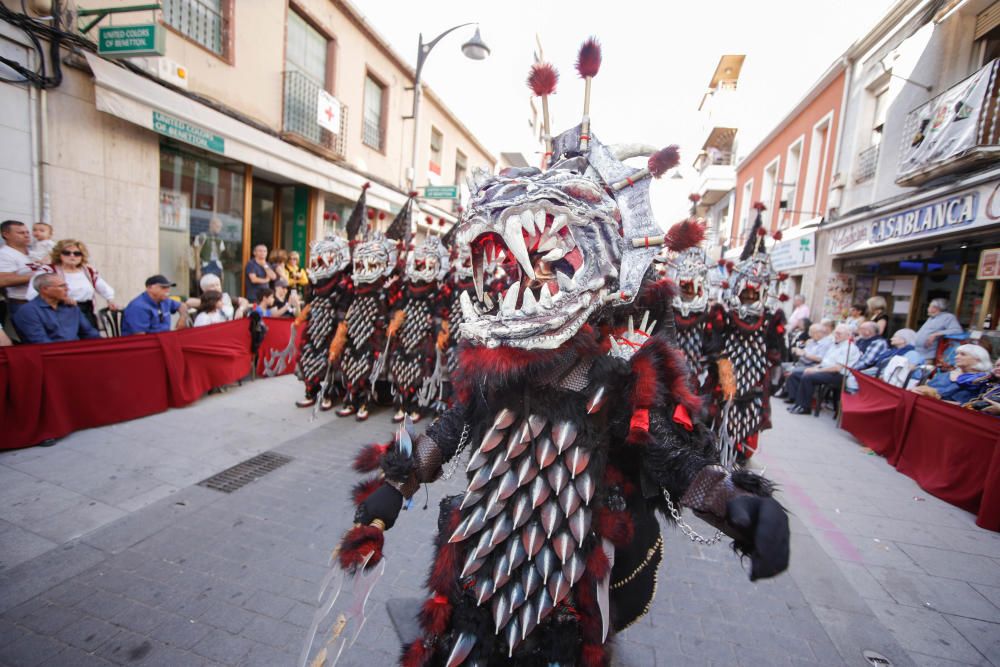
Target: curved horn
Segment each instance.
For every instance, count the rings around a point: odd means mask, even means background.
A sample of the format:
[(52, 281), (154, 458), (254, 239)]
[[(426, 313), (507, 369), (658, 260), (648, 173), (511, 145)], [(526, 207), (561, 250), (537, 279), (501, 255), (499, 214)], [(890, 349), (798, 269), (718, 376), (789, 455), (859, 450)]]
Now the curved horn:
[(646, 144), (633, 144), (614, 144), (607, 147), (613, 156), (620, 161), (636, 157), (647, 157), (657, 152), (659, 148)]

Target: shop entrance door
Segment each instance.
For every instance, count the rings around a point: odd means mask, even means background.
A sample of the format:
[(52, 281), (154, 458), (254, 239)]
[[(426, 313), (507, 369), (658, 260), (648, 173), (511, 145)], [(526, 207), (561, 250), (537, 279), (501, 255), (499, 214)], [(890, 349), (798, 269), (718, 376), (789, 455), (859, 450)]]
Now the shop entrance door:
[(275, 247), (275, 241), (280, 223), (280, 209), (276, 204), (280, 186), (254, 177), (252, 190), (250, 216), (251, 236), (251, 255), (255, 247), (260, 244), (266, 245), (269, 251)]
[(297, 250), (304, 261), (306, 256), (309, 198), (309, 188), (295, 185), (280, 185), (254, 177), (251, 201), (251, 248), (259, 244), (265, 244), (269, 250), (280, 248), (288, 251)]

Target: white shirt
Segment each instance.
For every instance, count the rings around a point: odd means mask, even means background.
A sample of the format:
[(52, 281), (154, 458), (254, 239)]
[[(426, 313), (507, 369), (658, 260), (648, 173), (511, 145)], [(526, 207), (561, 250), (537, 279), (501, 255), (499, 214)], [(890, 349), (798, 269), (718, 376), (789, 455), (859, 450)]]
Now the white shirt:
[(33, 262), (44, 264), (48, 264), (51, 258), (51, 253), (56, 243), (54, 239), (49, 239), (41, 241), (36, 241), (33, 239), (29, 247), (28, 255)]
[(201, 312), (195, 318), (193, 326), (197, 327), (220, 323), (228, 321), (228, 319), (222, 311), (223, 310), (217, 310), (210, 312)]
[[(63, 276), (68, 287), (68, 297), (77, 302), (94, 301), (95, 291), (107, 301), (114, 301), (114, 291), (99, 274), (95, 285), (91, 283), (89, 276), (85, 270), (76, 272), (57, 272)], [(27, 300), (33, 299), (38, 293), (34, 286), (35, 278), (44, 272), (40, 272), (35, 274), (29, 284)]]
[[(19, 251), (8, 245), (4, 245), (0, 250), (0, 273), (12, 273), (24, 275), (32, 273), (32, 270), (29, 265), (31, 261), (28, 255)], [(5, 288), (6, 296), (11, 299), (28, 300), (28, 284), (9, 286)]]
[(849, 338), (834, 344), (827, 352), (820, 363), (818, 368), (830, 368), (838, 365), (844, 367), (840, 372), (847, 373), (846, 368), (851, 367), (855, 364), (860, 357), (860, 352), (855, 344)]

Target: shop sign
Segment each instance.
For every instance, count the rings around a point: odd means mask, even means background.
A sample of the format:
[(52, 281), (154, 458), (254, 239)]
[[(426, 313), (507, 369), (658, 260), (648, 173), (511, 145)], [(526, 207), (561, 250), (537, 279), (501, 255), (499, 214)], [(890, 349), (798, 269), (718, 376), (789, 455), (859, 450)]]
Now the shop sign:
[(153, 115), (153, 130), (164, 135), (201, 148), (219, 153), (224, 153), (224, 138), (214, 134), (202, 128), (154, 110)]
[(429, 199), (454, 199), (458, 198), (458, 185), (451, 185), (449, 186), (425, 186), (423, 197)]
[(781, 241), (775, 244), (770, 251), (772, 266), (779, 271), (786, 271), (792, 269), (811, 266), (815, 264), (815, 232), (795, 239)]
[(977, 280), (996, 280), (1000, 279), (1000, 248), (994, 248), (981, 251), (977, 274)]
[(164, 52), (164, 28), (154, 23), (137, 25), (100, 27), (98, 33), (98, 54), (108, 58), (117, 58), (141, 56), (162, 56)]
[(828, 248), (832, 255), (881, 247), (966, 229), (996, 224), (1000, 219), (1000, 181), (942, 198), (931, 201), (919, 207), (897, 211), (871, 220), (859, 222), (830, 230)]
[(317, 107), (317, 122), (319, 126), (336, 135), (340, 134), (341, 130), (341, 106), (339, 102), (335, 97), (323, 89), (318, 90)]

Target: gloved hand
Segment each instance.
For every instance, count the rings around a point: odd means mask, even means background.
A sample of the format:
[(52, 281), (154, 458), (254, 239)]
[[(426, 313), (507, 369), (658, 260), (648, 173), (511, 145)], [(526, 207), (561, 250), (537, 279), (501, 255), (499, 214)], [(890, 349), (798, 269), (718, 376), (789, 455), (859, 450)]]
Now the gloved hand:
[(398, 490), (384, 483), (358, 505), (355, 516), (355, 522), (364, 525), (370, 524), (377, 519), (382, 521), (386, 530), (392, 528), (402, 508), (403, 496)]
[(752, 495), (741, 495), (727, 501), (726, 521), (740, 533), (736, 546), (751, 557), (750, 581), (775, 576), (788, 568), (790, 545), (790, 534), (787, 516), (781, 505), (771, 497), (763, 497)]

